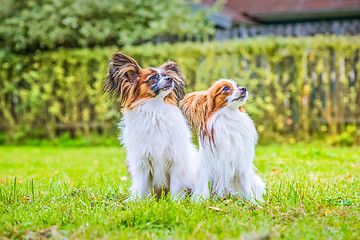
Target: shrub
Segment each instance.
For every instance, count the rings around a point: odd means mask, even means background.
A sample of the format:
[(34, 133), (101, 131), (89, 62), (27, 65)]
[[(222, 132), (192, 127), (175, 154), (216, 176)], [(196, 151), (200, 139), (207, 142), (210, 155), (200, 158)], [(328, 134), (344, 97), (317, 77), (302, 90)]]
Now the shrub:
[(347, 146), (351, 146), (355, 144), (355, 143), (359, 143), (360, 134), (360, 130), (357, 131), (356, 129), (356, 125), (348, 125), (344, 131), (339, 134), (331, 136), (328, 141), (329, 145)]
[[(126, 47), (121, 50), (135, 59), (143, 66), (158, 66), (168, 60), (176, 60), (188, 80), (188, 91), (203, 90), (219, 78), (232, 78), (249, 89), (252, 96), (245, 108), (255, 120), (261, 139), (274, 140), (290, 139), (308, 139), (319, 132), (329, 132), (333, 135), (343, 132), (348, 124), (358, 125), (360, 113), (360, 81), (359, 77), (360, 63), (359, 59), (360, 37), (319, 36), (306, 38), (262, 38), (222, 42), (165, 44), (155, 46), (150, 44), (134, 47)], [(116, 51), (116, 47), (86, 49), (61, 49), (50, 52), (38, 52), (33, 55), (18, 55), (0, 52), (0, 126), (11, 133), (22, 132), (29, 134), (40, 128), (46, 131), (37, 131), (47, 137), (54, 137), (69, 131), (73, 136), (95, 132), (103, 133), (119, 120), (116, 103), (107, 102), (101, 94), (101, 84), (106, 75), (108, 58)]]

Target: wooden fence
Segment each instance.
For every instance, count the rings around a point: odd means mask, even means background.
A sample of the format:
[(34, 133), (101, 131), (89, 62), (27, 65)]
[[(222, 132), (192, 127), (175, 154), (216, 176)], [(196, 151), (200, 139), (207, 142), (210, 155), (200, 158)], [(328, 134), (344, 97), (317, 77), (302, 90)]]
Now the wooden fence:
[(292, 36), (296, 37), (311, 36), (319, 34), (349, 35), (355, 35), (360, 34), (360, 20), (345, 20), (343, 21), (334, 21), (312, 22), (297, 23), (281, 24), (273, 24), (263, 25), (247, 26), (243, 25), (239, 27), (228, 30), (217, 30), (215, 36), (215, 40), (225, 40), (235, 38), (245, 38), (259, 36), (266, 36), (270, 35), (275, 36)]

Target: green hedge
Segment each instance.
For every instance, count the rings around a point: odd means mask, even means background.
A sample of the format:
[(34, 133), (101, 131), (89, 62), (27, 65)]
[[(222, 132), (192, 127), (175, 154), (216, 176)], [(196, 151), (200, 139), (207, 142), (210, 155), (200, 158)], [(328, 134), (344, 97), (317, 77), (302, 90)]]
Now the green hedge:
[[(290, 134), (297, 139), (307, 139), (316, 133), (327, 132), (334, 134), (345, 131), (347, 125), (358, 125), (360, 118), (360, 63), (359, 59), (360, 37), (319, 36), (304, 38), (261, 38), (221, 42), (165, 44), (154, 46), (149, 44), (136, 47), (127, 47), (121, 50), (136, 59), (143, 67), (158, 66), (169, 59), (177, 61), (188, 81), (188, 91), (203, 90), (219, 78), (232, 78), (248, 88), (252, 96), (246, 108), (255, 120), (261, 139), (276, 139), (281, 136)], [(115, 103), (107, 102), (105, 97), (101, 95), (101, 84), (106, 75), (108, 60), (117, 49), (116, 47), (86, 49), (61, 49), (51, 52), (38, 52), (33, 55), (16, 55), (0, 51), (0, 127), (15, 138), (24, 138), (33, 136), (51, 138), (68, 131), (73, 135), (85, 135), (95, 132), (104, 134), (116, 124), (119, 119)]]

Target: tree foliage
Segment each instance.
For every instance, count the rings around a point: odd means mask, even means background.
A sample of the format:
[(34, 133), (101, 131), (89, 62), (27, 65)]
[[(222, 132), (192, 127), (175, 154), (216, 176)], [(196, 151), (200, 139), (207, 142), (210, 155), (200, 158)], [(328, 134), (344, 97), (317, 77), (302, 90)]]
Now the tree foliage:
[(183, 36), (187, 35), (196, 36), (204, 36), (212, 33), (213, 29), (211, 24), (205, 19), (205, 12), (201, 11), (191, 12), (191, 6), (187, 0), (79, 0), (75, 1), (71, 0), (0, 0), (2, 8), (0, 12), (0, 31), (1, 47), (11, 51), (21, 52), (39, 49), (53, 49), (60, 46), (71, 47), (85, 47), (115, 45), (121, 46), (139, 43), (149, 40), (156, 36), (171, 35)]

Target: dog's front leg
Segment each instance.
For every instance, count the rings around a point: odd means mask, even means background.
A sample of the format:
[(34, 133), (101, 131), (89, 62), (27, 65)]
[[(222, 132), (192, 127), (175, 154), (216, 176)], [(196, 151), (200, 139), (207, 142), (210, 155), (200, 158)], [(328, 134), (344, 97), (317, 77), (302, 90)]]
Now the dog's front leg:
[(252, 188), (251, 181), (251, 177), (249, 173), (243, 173), (240, 177), (240, 182), (242, 190), (243, 196), (246, 200), (250, 200), (251, 202), (256, 203), (255, 198), (254, 191)]
[(146, 169), (136, 168), (138, 169), (134, 169), (129, 173), (131, 174), (132, 182), (130, 200), (141, 199), (145, 198), (150, 195), (149, 171), (144, 170)]
[(211, 196), (211, 181), (205, 169), (199, 169), (197, 173), (197, 178), (194, 189), (192, 197), (193, 200), (197, 201), (201, 201), (209, 199)]
[(195, 189), (191, 198), (196, 201), (205, 201), (209, 199), (211, 197), (210, 190), (211, 187), (209, 186), (211, 185), (210, 181), (204, 181), (206, 182), (202, 183), (202, 186), (197, 186)]
[(173, 195), (175, 199), (178, 198), (182, 198), (185, 196), (186, 192), (186, 187), (184, 183), (184, 181), (186, 177), (186, 174), (183, 169), (179, 171), (178, 169), (174, 170), (174, 168), (170, 175), (170, 191), (172, 195)]
[(263, 200), (262, 196), (265, 191), (265, 185), (260, 177), (251, 169), (247, 173), (240, 176), (240, 180), (243, 193), (245, 198), (255, 204), (258, 204), (259, 202), (263, 202)]

